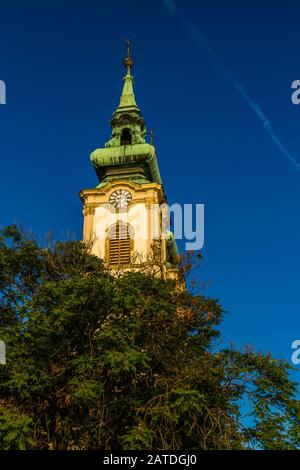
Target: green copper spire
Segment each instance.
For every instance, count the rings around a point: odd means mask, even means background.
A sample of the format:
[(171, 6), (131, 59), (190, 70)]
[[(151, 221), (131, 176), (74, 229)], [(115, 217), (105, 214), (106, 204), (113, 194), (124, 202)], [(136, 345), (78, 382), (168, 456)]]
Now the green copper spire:
[(125, 110), (130, 110), (127, 108), (133, 108), (137, 110), (139, 109), (136, 103), (134, 94), (133, 89), (133, 78), (131, 75), (130, 71), (130, 67), (128, 67), (128, 70), (126, 75), (123, 80), (124, 80), (124, 84), (122, 94), (121, 96), (119, 105), (116, 111), (117, 112), (121, 112)]
[(133, 78), (131, 74), (131, 69), (133, 66), (133, 60), (131, 56), (131, 48), (129, 40), (127, 40), (127, 55), (123, 62), (124, 66), (127, 70), (127, 74), (124, 78), (124, 83), (119, 105), (114, 113), (110, 122), (112, 129), (112, 138), (104, 145), (107, 147), (116, 147), (126, 145), (145, 144), (146, 129), (143, 117), (141, 115), (140, 110), (136, 103), (133, 88)]
[[(112, 130), (112, 136), (105, 145), (105, 148), (99, 148), (93, 151), (91, 155), (91, 160), (100, 181), (99, 188), (111, 181), (119, 180), (132, 181), (138, 184), (151, 183), (162, 184), (155, 152), (154, 146), (145, 142), (146, 132), (145, 122), (136, 103), (133, 91), (133, 78), (131, 75), (131, 69), (133, 65), (133, 60), (131, 56), (130, 44), (127, 39), (127, 55), (124, 61), (124, 65), (127, 69), (127, 73), (124, 79), (124, 83), (123, 90), (119, 105), (114, 113), (110, 122)], [(151, 143), (154, 137), (151, 136)]]
[(131, 47), (129, 39), (126, 40), (127, 46), (127, 56), (124, 60), (124, 66), (127, 70), (127, 75), (123, 78), (124, 82), (123, 89), (119, 105), (116, 112), (125, 112), (125, 108), (128, 112), (131, 109), (140, 111), (136, 103), (133, 88), (133, 82), (134, 84), (133, 78), (131, 74), (131, 69), (133, 66), (133, 60), (131, 56)]

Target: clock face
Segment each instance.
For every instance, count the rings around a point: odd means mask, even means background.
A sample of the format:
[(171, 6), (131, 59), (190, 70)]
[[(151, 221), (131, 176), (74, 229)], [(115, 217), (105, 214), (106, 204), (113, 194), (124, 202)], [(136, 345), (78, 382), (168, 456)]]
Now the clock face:
[(125, 208), (129, 205), (132, 199), (131, 195), (128, 191), (123, 189), (120, 189), (115, 191), (110, 195), (109, 199), (109, 203), (112, 207), (120, 209)]

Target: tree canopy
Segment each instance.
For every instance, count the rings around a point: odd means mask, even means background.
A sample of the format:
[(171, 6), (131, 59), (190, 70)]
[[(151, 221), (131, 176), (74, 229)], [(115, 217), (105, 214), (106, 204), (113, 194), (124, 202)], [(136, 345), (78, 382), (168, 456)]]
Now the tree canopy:
[(242, 351), (233, 348), (218, 350), (214, 347), (223, 313), (218, 301), (182, 288), (177, 280), (168, 280), (138, 272), (128, 272), (120, 276), (112, 275), (100, 259), (90, 254), (89, 247), (78, 241), (57, 242), (49, 246), (41, 246), (15, 226), (9, 226), (0, 232), (0, 339), (6, 343), (6, 365), (0, 365), (0, 449), (80, 449), (91, 450), (144, 449), (148, 450), (243, 449), (252, 448), (275, 449), (294, 449), (300, 447), (300, 407), (296, 397), (296, 384), (289, 379), (289, 364), (246, 348)]

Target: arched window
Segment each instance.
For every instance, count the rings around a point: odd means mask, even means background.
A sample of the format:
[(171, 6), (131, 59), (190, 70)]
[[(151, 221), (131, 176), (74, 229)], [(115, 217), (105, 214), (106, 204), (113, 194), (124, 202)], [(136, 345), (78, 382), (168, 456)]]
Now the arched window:
[(126, 128), (125, 127), (122, 131), (121, 136), (121, 145), (131, 145), (132, 143), (132, 137), (130, 129)]
[(108, 259), (109, 265), (113, 266), (126, 265), (130, 263), (131, 259), (132, 245), (133, 241), (132, 236), (132, 232), (129, 225), (124, 223), (118, 222), (111, 227), (108, 232)]

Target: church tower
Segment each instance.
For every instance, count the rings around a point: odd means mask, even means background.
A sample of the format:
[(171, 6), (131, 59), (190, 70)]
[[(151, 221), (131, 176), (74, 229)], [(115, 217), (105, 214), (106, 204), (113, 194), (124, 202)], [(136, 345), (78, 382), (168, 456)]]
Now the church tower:
[(119, 104), (112, 116), (110, 123), (112, 131), (111, 137), (106, 143), (104, 148), (99, 148), (93, 151), (90, 158), (100, 182), (96, 188), (81, 190), (80, 195), (83, 205), (84, 222), (83, 235), (84, 241), (92, 244), (92, 253), (102, 258), (110, 269), (133, 269), (142, 263), (152, 262), (156, 259), (159, 265), (163, 265), (166, 276), (172, 275), (178, 256), (176, 243), (172, 236), (171, 232), (164, 228), (168, 215), (166, 201), (154, 146), (146, 141), (146, 128), (145, 123), (135, 99), (131, 70), (133, 66), (129, 41), (127, 41), (127, 56), (124, 61), (126, 72), (124, 79), (123, 89)]

